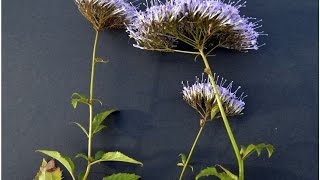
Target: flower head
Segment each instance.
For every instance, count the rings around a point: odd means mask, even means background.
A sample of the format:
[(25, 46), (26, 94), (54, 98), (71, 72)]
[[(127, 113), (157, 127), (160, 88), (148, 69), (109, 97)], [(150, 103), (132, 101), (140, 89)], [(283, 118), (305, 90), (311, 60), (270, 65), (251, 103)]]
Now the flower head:
[(135, 10), (131, 5), (127, 3), (123, 0), (75, 0), (76, 5), (77, 5), (79, 10), (83, 15), (93, 26), (96, 30), (99, 30), (111, 28), (117, 28), (124, 27), (124, 23), (129, 23), (134, 15), (135, 15)]
[[(213, 90), (213, 88), (209, 80), (204, 79), (202, 74), (201, 82), (196, 76), (196, 82), (192, 85), (190, 87), (188, 81), (186, 85), (182, 82), (183, 84), (183, 98), (189, 105), (195, 109), (200, 113), (202, 117), (209, 117), (210, 113), (213, 108), (218, 106)], [(226, 113), (226, 115), (232, 116), (241, 114), (242, 110), (244, 109), (245, 103), (243, 100), (246, 97), (243, 92), (238, 98), (236, 95), (237, 91), (241, 88), (240, 86), (234, 91), (232, 92), (232, 82), (225, 87), (226, 80), (222, 77), (219, 83), (219, 76), (215, 77), (218, 91)]]
[(156, 49), (163, 49), (163, 50), (175, 48), (178, 42), (181, 41), (197, 49), (202, 48), (222, 47), (226, 48), (239, 50), (258, 49), (257, 38), (264, 32), (257, 32), (255, 29), (259, 27), (258, 22), (249, 22), (251, 18), (240, 16), (239, 11), (240, 7), (245, 7), (245, 2), (241, 4), (240, 0), (236, 3), (231, 2), (227, 3), (220, 0), (168, 0), (164, 3), (154, 1), (151, 6), (147, 8), (145, 12), (137, 11), (137, 16), (127, 27), (127, 31), (131, 38), (135, 39), (136, 43), (134, 46), (143, 49), (155, 50)]

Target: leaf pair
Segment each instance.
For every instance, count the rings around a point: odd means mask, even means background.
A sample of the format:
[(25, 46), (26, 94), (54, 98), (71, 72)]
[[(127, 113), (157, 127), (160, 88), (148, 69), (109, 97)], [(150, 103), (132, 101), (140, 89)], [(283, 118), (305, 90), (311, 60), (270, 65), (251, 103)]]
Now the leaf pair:
[(269, 159), (272, 155), (274, 150), (274, 147), (270, 144), (260, 143), (262, 144), (256, 144), (258, 145), (251, 144), (246, 147), (245, 146), (241, 146), (240, 155), (241, 155), (243, 160), (248, 157), (254, 152), (257, 152), (257, 155), (260, 156), (262, 150), (265, 149), (266, 149), (268, 153), (268, 155)]
[(197, 180), (202, 177), (212, 176), (216, 176), (217, 177), (221, 180), (237, 180), (238, 178), (238, 177), (222, 166), (220, 165), (215, 165), (218, 166), (224, 171), (222, 172), (218, 172), (216, 168), (214, 167), (208, 167), (205, 169), (201, 170), (199, 174), (196, 176), (196, 180)]
[(74, 109), (75, 108), (76, 108), (78, 103), (81, 102), (79, 103), (83, 103), (89, 105), (89, 101), (87, 97), (85, 95), (78, 93), (73, 93), (71, 97), (71, 103)]
[[(181, 158), (181, 162), (176, 164), (178, 165), (176, 166), (183, 167), (184, 167), (186, 162), (186, 155), (182, 153), (179, 154), (179, 155)], [(193, 166), (192, 165), (188, 165), (189, 169), (190, 167), (192, 172), (193, 172)]]
[[(77, 153), (76, 158), (82, 158), (86, 160), (91, 163), (89, 165), (91, 166), (97, 163), (104, 162), (123, 162), (135, 164), (143, 165), (142, 163), (134, 159), (127, 156), (120, 152), (108, 152), (98, 151), (95, 155), (94, 159), (89, 159), (86, 155), (82, 154), (78, 154)], [(114, 174), (110, 176), (105, 177), (102, 179), (111, 180), (135, 180), (140, 178), (140, 176), (134, 174), (122, 173), (117, 173), (119, 174)], [(81, 173), (79, 176), (79, 180), (82, 180), (83, 178), (84, 173)]]
[[(107, 152), (105, 153), (101, 151), (98, 151), (95, 156), (95, 160), (90, 164), (92, 165), (101, 162), (106, 162), (111, 161), (116, 162), (114, 161), (121, 162), (125, 162), (135, 164), (144, 165), (141, 162), (127, 156), (120, 152)], [(73, 180), (75, 180), (74, 173), (74, 164), (70, 158), (62, 155), (58, 152), (56, 151), (42, 150), (38, 150), (35, 152), (40, 152), (49, 156), (55, 159), (61, 163), (67, 170), (70, 174)], [(130, 179), (134, 180), (134, 178), (138, 179), (140, 178), (135, 175), (123, 173), (120, 173), (118, 174), (112, 175), (104, 178), (110, 178), (106, 180), (121, 180), (121, 178), (127, 179), (132, 178)], [(85, 159), (88, 160), (87, 156), (83, 154), (79, 154), (75, 157), (80, 157)]]
[[(85, 95), (78, 93), (73, 93), (71, 96), (71, 103), (74, 109), (78, 106), (77, 105), (79, 102), (82, 103), (89, 105), (90, 105), (91, 102), (90, 101)], [(98, 99), (92, 99), (92, 101), (96, 101), (100, 103), (102, 106), (102, 102)]]
[[(102, 124), (107, 117), (112, 113), (117, 111), (119, 110), (111, 109), (98, 114), (95, 116), (92, 122), (92, 135), (96, 134), (97, 133), (103, 129), (108, 127)], [(89, 133), (88, 132), (80, 123), (76, 122), (71, 122), (76, 125), (84, 132), (87, 137), (89, 137)]]

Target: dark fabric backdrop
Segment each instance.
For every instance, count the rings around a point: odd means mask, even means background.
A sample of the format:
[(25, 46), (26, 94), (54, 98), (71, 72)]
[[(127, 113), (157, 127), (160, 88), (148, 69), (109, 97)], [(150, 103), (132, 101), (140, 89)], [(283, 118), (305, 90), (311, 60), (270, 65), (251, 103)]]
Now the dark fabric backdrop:
[[(78, 11), (72, 0), (3, 0), (2, 35), (3, 41), (2, 71), (3, 75), (2, 88), (2, 178), (6, 180), (17, 180), (32, 179), (40, 166), (43, 155), (35, 152), (36, 149), (55, 149), (68, 156), (73, 156), (79, 152), (86, 152), (86, 139), (78, 128), (67, 123), (77, 121), (87, 125), (88, 111), (84, 104), (74, 110), (70, 103), (70, 95), (74, 92), (88, 93), (90, 64), (94, 32), (89, 24)], [(215, 72), (240, 86), (248, 96), (245, 100), (247, 104), (243, 116), (230, 118), (231, 126), (239, 145), (266, 142), (274, 144), (275, 152), (271, 159), (266, 158), (265, 152), (260, 158), (253, 156), (246, 160), (245, 165), (247, 179), (280, 180), (305, 180), (318, 179), (318, 2), (314, 0), (275, 0), (265, 1), (250, 0), (242, 10), (242, 14), (263, 19), (263, 29), (269, 36), (260, 38), (260, 42), (267, 43), (259, 50), (246, 53), (217, 49), (215, 57), (208, 58)], [(178, 153), (183, 152), (187, 154), (198, 130), (199, 116), (181, 98), (181, 80), (193, 81), (196, 75), (200, 76), (203, 69), (201, 61), (195, 63), (190, 55), (149, 52), (133, 48), (124, 29), (101, 33), (97, 53), (99, 57), (110, 59), (110, 63), (96, 67), (95, 95), (105, 103), (102, 107), (96, 106), (95, 113), (111, 107), (121, 110), (108, 119), (108, 129), (97, 135), (93, 142), (94, 150), (120, 151), (143, 162), (145, 167), (120, 163), (106, 163), (93, 168), (90, 179), (99, 179), (105, 175), (117, 172), (134, 172), (149, 180), (164, 180), (177, 179), (182, 168), (175, 166), (179, 160)], [(195, 166), (195, 174), (205, 167), (219, 163), (236, 172), (237, 167), (232, 148), (221, 120), (207, 125), (195, 150), (192, 160)], [(85, 168), (85, 161), (75, 159), (77, 173)], [(194, 175), (188, 170), (185, 179), (193, 179)], [(65, 170), (65, 180), (71, 179)]]

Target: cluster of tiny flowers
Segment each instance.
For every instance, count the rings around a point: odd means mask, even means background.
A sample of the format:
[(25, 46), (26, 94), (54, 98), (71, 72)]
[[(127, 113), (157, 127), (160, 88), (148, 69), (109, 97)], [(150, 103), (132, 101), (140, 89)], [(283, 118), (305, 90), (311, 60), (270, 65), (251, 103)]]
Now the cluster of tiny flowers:
[[(183, 86), (183, 99), (191, 106), (195, 109), (203, 116), (208, 116), (213, 108), (218, 106), (214, 93), (213, 88), (209, 80), (204, 79), (202, 74), (201, 82), (196, 76), (196, 82), (192, 85), (190, 87), (188, 81), (186, 85), (182, 82)], [(233, 93), (232, 90), (232, 82), (225, 87), (226, 80), (222, 77), (219, 84), (219, 76), (215, 77), (218, 91), (226, 113), (226, 115), (230, 116), (242, 114), (241, 113), (244, 108), (245, 104), (243, 100), (246, 96), (245, 97), (243, 92), (238, 98), (236, 95), (237, 91), (240, 89), (240, 85)]]
[(120, 28), (125, 26), (123, 25), (131, 22), (131, 21), (134, 17), (136, 13), (136, 12), (135, 8), (123, 0), (75, 0), (76, 5), (77, 5), (79, 10), (88, 21), (92, 24), (95, 29), (101, 31), (99, 30), (114, 28)]
[(260, 48), (257, 42), (257, 38), (264, 32), (257, 32), (255, 29), (260, 27), (257, 22), (250, 22), (250, 20), (255, 18), (242, 17), (239, 13), (239, 8), (245, 7), (245, 2), (241, 4), (240, 0), (236, 3), (230, 2), (226, 3), (220, 0), (168, 0), (163, 3), (154, 0), (148, 8), (144, 11), (137, 11), (136, 17), (131, 23), (127, 25), (127, 31), (130, 37), (136, 40), (136, 44), (133, 46), (143, 49), (150, 49), (148, 50), (175, 48), (178, 42), (181, 41), (196, 48), (203, 46), (207, 48), (214, 47), (221, 47), (240, 50), (256, 49)]

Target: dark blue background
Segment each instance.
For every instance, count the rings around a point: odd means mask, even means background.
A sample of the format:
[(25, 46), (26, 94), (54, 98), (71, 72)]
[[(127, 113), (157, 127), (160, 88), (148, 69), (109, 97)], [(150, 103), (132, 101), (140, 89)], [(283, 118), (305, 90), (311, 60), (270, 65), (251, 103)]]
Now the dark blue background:
[[(82, 104), (75, 111), (70, 104), (70, 96), (74, 91), (88, 93), (90, 64), (94, 32), (89, 24), (78, 11), (72, 0), (3, 0), (2, 35), (3, 41), (2, 54), (2, 99), (2, 178), (13, 180), (32, 179), (36, 173), (44, 156), (33, 151), (37, 149), (55, 149), (68, 156), (73, 156), (79, 152), (86, 152), (87, 140), (76, 126), (67, 125), (71, 121), (77, 121), (87, 125), (88, 111)], [(264, 142), (272, 143), (275, 147), (275, 153), (271, 159), (266, 158), (264, 153), (260, 159), (252, 155), (245, 163), (246, 175), (247, 179), (258, 179), (305, 180), (318, 179), (318, 2), (314, 0), (274, 0), (266, 1), (249, 0), (247, 7), (242, 9), (242, 14), (263, 19), (263, 30), (270, 35), (259, 40), (268, 44), (257, 51), (246, 53), (223, 50), (216, 50), (216, 56), (209, 59), (214, 71), (241, 86), (243, 92), (247, 93), (245, 115), (229, 119), (239, 145)], [(179, 160), (178, 154), (182, 152), (187, 153), (194, 139), (199, 127), (198, 115), (181, 98), (181, 80), (193, 81), (195, 75), (201, 75), (203, 68), (201, 61), (195, 63), (190, 55), (149, 52), (133, 48), (124, 30), (101, 32), (98, 48), (98, 56), (109, 59), (110, 63), (96, 67), (95, 95), (105, 103), (102, 107), (96, 106), (95, 113), (113, 107), (121, 111), (108, 119), (108, 129), (94, 137), (94, 150), (120, 151), (143, 162), (145, 167), (127, 164), (107, 163), (93, 168), (90, 179), (99, 179), (105, 175), (117, 172), (134, 172), (149, 180), (164, 180), (177, 179), (181, 169), (175, 165)], [(202, 168), (219, 163), (236, 172), (237, 167), (232, 148), (221, 120), (207, 125), (195, 150), (192, 161), (195, 165), (195, 175)], [(85, 162), (77, 159), (76, 173), (85, 168)], [(194, 179), (189, 170), (184, 179)], [(64, 171), (65, 179), (70, 179), (69, 175)]]

